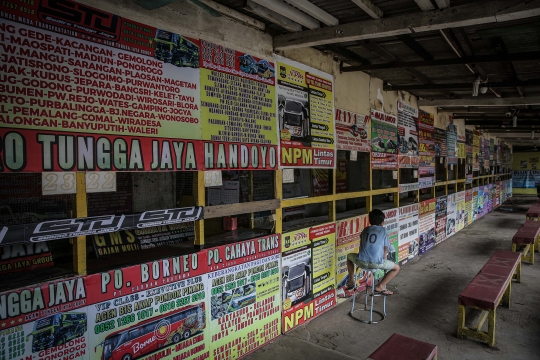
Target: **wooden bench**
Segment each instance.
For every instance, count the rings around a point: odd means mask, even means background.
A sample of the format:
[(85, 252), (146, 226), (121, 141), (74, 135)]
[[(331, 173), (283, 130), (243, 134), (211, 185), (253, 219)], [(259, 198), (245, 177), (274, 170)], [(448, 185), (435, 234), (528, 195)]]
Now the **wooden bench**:
[[(521, 253), (514, 252), (503, 250), (497, 250), (471, 282), (459, 296), (458, 301), (458, 327), (457, 334), (458, 338), (469, 337), (487, 342), (488, 346), (493, 346), (495, 342), (496, 309), (500, 303), (509, 308), (510, 306), (511, 289), (512, 279), (515, 278), (517, 282), (521, 282)], [(471, 328), (466, 327), (465, 318), (465, 311), (467, 307), (482, 310), (482, 314), (479, 319), (477, 324)], [(488, 331), (486, 332), (481, 330), (484, 323), (489, 314)]]
[(525, 228), (539, 231), (535, 239), (534, 250), (538, 252), (540, 248), (540, 222), (536, 221), (526, 220), (522, 227)]
[(539, 224), (539, 226), (533, 226), (525, 225), (518, 229), (512, 240), (512, 252), (522, 252), (521, 261), (527, 260), (530, 264), (534, 264), (534, 260), (535, 244), (540, 233), (540, 222), (529, 221), (532, 223)]
[(391, 337), (386, 340), (378, 349), (369, 356), (366, 360), (437, 360), (437, 346), (435, 345), (424, 342), (397, 334), (394, 333)]
[(526, 218), (527, 220), (538, 221), (538, 219), (540, 216), (540, 204), (534, 204), (527, 210), (526, 214)]

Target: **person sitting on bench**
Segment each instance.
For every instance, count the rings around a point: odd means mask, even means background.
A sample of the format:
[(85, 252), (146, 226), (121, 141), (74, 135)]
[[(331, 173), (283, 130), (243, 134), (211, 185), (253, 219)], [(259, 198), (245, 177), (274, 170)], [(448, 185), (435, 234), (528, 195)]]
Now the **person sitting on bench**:
[(371, 225), (365, 228), (360, 235), (360, 250), (358, 254), (350, 252), (347, 256), (347, 266), (349, 275), (347, 289), (350, 290), (354, 288), (354, 266), (366, 269), (380, 269), (388, 271), (380, 282), (375, 288), (376, 294), (391, 295), (394, 293), (386, 289), (386, 285), (396, 276), (400, 269), (399, 265), (386, 259), (390, 244), (386, 230), (383, 226), (385, 215), (380, 209), (374, 209), (369, 214), (369, 221)]

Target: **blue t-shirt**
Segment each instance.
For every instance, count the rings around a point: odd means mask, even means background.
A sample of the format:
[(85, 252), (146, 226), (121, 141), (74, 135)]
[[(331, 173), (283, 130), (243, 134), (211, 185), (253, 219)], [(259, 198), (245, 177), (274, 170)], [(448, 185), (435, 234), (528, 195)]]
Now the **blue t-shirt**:
[(384, 246), (389, 247), (389, 239), (385, 228), (381, 226), (372, 225), (363, 230), (360, 237), (361, 241), (360, 250), (357, 258), (362, 261), (378, 264), (382, 264), (384, 253)]

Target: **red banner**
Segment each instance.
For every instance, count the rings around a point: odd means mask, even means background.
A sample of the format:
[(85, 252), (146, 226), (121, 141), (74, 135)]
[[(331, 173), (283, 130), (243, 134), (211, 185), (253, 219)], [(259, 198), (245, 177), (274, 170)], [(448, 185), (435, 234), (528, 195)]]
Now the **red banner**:
[(329, 168), (335, 168), (335, 151), (331, 149), (321, 149), (303, 146), (300, 142), (294, 141), (285, 141), (281, 140), (281, 162), (282, 166), (306, 167)]
[(60, 133), (34, 130), (12, 130), (4, 128), (0, 130), (0, 172), (84, 171), (193, 171), (211, 169), (219, 169), (268, 170), (277, 168), (277, 147), (270, 145), (226, 143), (141, 137), (89, 134)]

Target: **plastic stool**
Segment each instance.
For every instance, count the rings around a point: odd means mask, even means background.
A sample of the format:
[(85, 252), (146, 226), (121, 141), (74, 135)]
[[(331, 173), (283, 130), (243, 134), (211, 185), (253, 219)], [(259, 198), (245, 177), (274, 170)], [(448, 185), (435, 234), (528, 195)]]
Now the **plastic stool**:
[[(368, 294), (367, 280), (366, 279), (365, 298), (364, 309), (355, 309), (356, 288), (357, 284), (357, 272), (360, 268), (356, 268), (354, 275), (354, 290), (353, 295), (352, 306), (351, 310), (349, 314), (352, 318), (358, 321), (369, 324), (375, 324), (383, 321), (386, 317), (386, 296), (382, 294), (375, 294), (375, 273), (380, 269), (362, 269), (365, 271), (371, 276), (372, 281), (371, 290), (371, 294)], [(373, 311), (374, 297), (383, 296), (383, 310), (382, 312), (374, 310)], [(354, 316), (354, 312), (358, 312), (359, 311), (370, 311), (370, 320), (363, 320)], [(381, 319), (377, 321), (373, 321), (373, 312), (379, 315)], [(371, 296), (371, 305), (368, 310), (368, 296)]]

